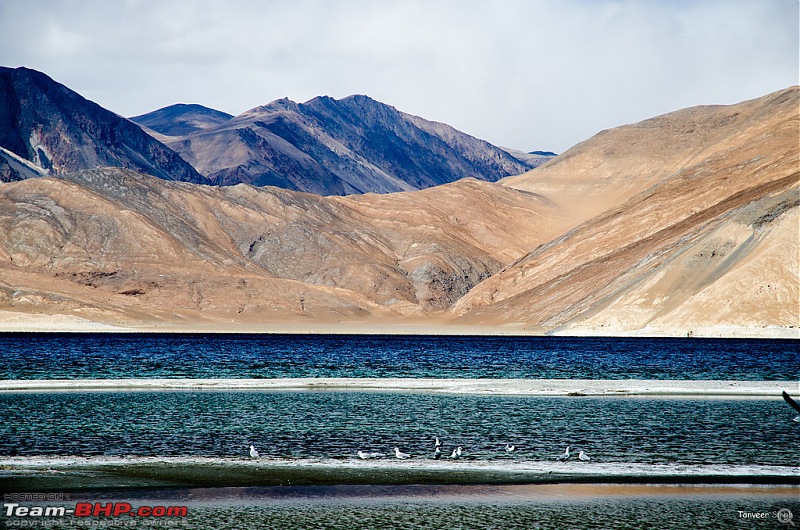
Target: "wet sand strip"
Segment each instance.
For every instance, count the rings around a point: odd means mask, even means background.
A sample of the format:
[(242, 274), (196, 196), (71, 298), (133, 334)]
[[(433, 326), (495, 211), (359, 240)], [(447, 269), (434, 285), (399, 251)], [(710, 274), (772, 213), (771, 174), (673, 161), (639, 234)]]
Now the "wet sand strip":
[(389, 486), (418, 484), (425, 485), (469, 485), (554, 484), (558, 483), (587, 484), (609, 483), (626, 484), (767, 484), (800, 485), (800, 471), (797, 467), (775, 466), (704, 465), (700, 466), (610, 463), (595, 465), (579, 463), (535, 462), (500, 464), (488, 462), (435, 463), (421, 460), (417, 462), (396, 462), (388, 459), (382, 462), (366, 463), (350, 460), (293, 461), (285, 460), (250, 461), (233, 459), (203, 458), (50, 458), (9, 457), (0, 460), (0, 485), (4, 491), (52, 491), (102, 489), (185, 488), (360, 485)]
[(737, 398), (780, 398), (783, 390), (796, 391), (797, 382), (785, 381), (662, 380), (585, 380), (563, 379), (487, 379), (385, 378), (284, 378), (262, 379), (183, 379), (122, 378), (112, 379), (0, 380), (0, 392), (156, 391), (160, 390), (185, 391), (213, 390), (228, 391), (362, 391), (385, 392), (415, 392), (458, 395), (588, 396), (710, 397)]

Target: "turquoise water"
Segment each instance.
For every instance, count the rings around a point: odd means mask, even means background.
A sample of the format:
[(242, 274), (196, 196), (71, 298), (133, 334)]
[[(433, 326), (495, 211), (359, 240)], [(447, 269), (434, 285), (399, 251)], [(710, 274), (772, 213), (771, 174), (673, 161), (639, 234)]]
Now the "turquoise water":
[[(773, 490), (752, 486), (712, 495), (702, 486), (679, 495), (667, 490), (619, 495), (526, 494), (511, 486), (440, 486), (463, 481), (503, 484), (538, 480), (541, 488), (559, 488), (559, 482), (647, 481), (649, 471), (680, 470), (678, 479), (654, 476), (654, 480), (696, 482), (757, 482), (798, 484), (800, 425), (791, 419), (797, 414), (780, 399), (684, 399), (504, 396), (342, 391), (139, 391), (135, 392), (38, 392), (0, 393), (0, 491), (62, 491), (69, 499), (184, 504), (190, 507), (187, 519), (169, 522), (171, 527), (222, 529), (265, 528), (676, 528), (790, 528), (774, 519), (742, 519), (738, 511), (769, 512), (790, 508), (800, 518), (800, 488)], [(792, 393), (800, 377), (800, 360), (795, 341), (666, 339), (584, 339), (537, 337), (407, 337), (352, 336), (0, 334), (0, 379), (168, 377), (172, 378), (379, 377), (780, 380)], [(189, 486), (214, 483), (220, 473), (236, 479), (239, 472), (280, 487), (215, 488)], [(573, 475), (561, 475), (555, 458), (566, 446), (589, 453), (593, 460), (563, 464)], [(433, 437), (440, 437), (445, 453), (460, 445), (465, 453), (459, 461), (433, 461)], [(152, 484), (155, 472), (173, 477), (157, 491), (143, 492), (141, 484)], [(412, 455), (406, 471), (391, 455), (395, 446)], [(267, 467), (260, 470), (248, 455), (249, 444), (257, 446)], [(68, 518), (50, 521), (64, 528), (86, 527)], [(357, 450), (386, 455), (368, 462), (358, 459)], [(103, 472), (100, 465), (116, 458), (121, 462)], [(157, 527), (153, 521), (135, 520), (139, 528)], [(8, 527), (19, 526), (15, 518), (0, 519)], [(323, 466), (332, 485), (321, 485)], [(510, 455), (503, 450), (507, 442), (518, 448)], [(45, 480), (26, 485), (36, 473)], [(88, 467), (71, 469), (76, 458)], [(174, 458), (149, 464), (147, 458)], [(517, 469), (535, 470), (524, 477)]]
[[(358, 450), (391, 454), (395, 445), (417, 458), (432, 458), (434, 437), (439, 436), (447, 453), (459, 445), (464, 448), (464, 460), (532, 461), (551, 460), (570, 445), (575, 456), (580, 449), (592, 455), (594, 462), (678, 463), (683, 464), (798, 465), (800, 456), (789, 441), (797, 441), (800, 431), (790, 408), (782, 400), (658, 399), (630, 398), (451, 396), (410, 393), (316, 392), (133, 392), (71, 393), (0, 394), (0, 456), (149, 456), (246, 457), (251, 443), (266, 457), (298, 459), (327, 458), (354, 459)], [(511, 457), (504, 452), (506, 441), (517, 446)]]

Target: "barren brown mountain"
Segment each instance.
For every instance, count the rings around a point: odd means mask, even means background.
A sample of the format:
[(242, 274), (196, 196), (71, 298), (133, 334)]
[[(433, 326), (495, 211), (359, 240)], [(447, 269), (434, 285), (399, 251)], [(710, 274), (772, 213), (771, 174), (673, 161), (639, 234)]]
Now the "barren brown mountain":
[(74, 173), (62, 179), (34, 179), (0, 186), (0, 303), (6, 310), (66, 314), (112, 323), (213, 321), (219, 323), (277, 321), (358, 321), (369, 317), (391, 319), (443, 311), (469, 289), (533, 247), (559, 234), (558, 211), (540, 196), (470, 179), (417, 193), (330, 198), (278, 189), (241, 185), (221, 188), (168, 182), (114, 167)]
[(797, 326), (800, 314), (798, 284), (798, 183), (800, 179), (799, 92), (796, 87), (733, 106), (693, 108), (601, 133), (538, 170), (503, 181), (508, 186), (542, 192), (572, 212), (576, 220), (586, 221), (565, 235), (537, 249), (472, 290), (456, 304), (455, 313), (472, 322), (507, 321), (548, 329), (564, 326), (602, 332), (634, 331), (643, 328), (689, 333), (697, 329), (725, 326), (740, 327)]
[(478, 325), (523, 331), (686, 333), (690, 331), (797, 327), (800, 301), (798, 286), (798, 209), (800, 93), (796, 87), (734, 106), (692, 108), (601, 133), (540, 168), (495, 184), (469, 179), (421, 191), (332, 197), (242, 185), (221, 188), (161, 180), (119, 168), (87, 170), (58, 178), (39, 178), (0, 185), (0, 319), (23, 321), (35, 312), (131, 326), (200, 324), (215, 327), (285, 322), (308, 326), (324, 323), (428, 323)]

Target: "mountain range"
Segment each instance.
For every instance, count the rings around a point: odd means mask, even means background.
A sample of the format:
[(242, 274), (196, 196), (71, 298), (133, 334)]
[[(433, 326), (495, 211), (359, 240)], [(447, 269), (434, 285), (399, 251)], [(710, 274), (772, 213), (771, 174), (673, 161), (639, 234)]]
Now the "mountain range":
[[(471, 176), (488, 182), (523, 172), (550, 159), (550, 155), (536, 155), (501, 149), (444, 125), (406, 114), (363, 95), (337, 100), (323, 96), (299, 105), (285, 98), (234, 116), (198, 105), (173, 105), (129, 120), (95, 104), (42, 73), (25, 68), (0, 68), (0, 177), (4, 181), (19, 180), (38, 174), (61, 174), (101, 167), (124, 167), (160, 178), (205, 184), (230, 185), (245, 183), (261, 186), (268, 185), (326, 195), (417, 190)], [(19, 158), (34, 165), (34, 174), (18, 165)]]
[[(210, 186), (155, 178), (135, 169), (105, 167), (0, 184), (0, 321), (21, 322), (38, 318), (89, 321), (133, 328), (236, 329), (264, 330), (281, 323), (301, 326), (460, 325), (503, 332), (619, 334), (762, 334), (774, 329), (796, 338), (800, 315), (800, 88), (794, 87), (735, 105), (694, 107), (602, 132), (539, 167), (493, 182), (470, 177), (416, 191), (328, 196), (267, 186)], [(312, 110), (334, 123), (355, 103), (347, 98), (299, 105), (286, 101), (233, 118), (199, 108), (172, 108), (146, 118), (153, 136), (169, 131), (188, 145), (205, 135), (265, 135), (272, 130), (255, 122), (312, 123)], [(343, 146), (344, 133), (308, 137), (322, 145), (334, 138)], [(375, 113), (397, 112), (376, 103)], [(357, 146), (359, 126), (348, 137)], [(310, 130), (295, 124), (298, 137)]]
[(365, 96), (355, 95), (338, 100), (328, 97), (318, 97), (304, 103), (281, 99), (233, 117), (196, 105), (173, 106), (131, 119), (159, 134), (155, 135), (215, 184), (226, 185), (241, 183), (266, 185), (327, 195), (345, 195), (354, 193), (408, 191), (430, 187), (468, 177), (491, 181), (507, 176), (519, 174), (548, 160), (548, 155), (517, 155), (465, 134), (449, 126), (410, 115)]

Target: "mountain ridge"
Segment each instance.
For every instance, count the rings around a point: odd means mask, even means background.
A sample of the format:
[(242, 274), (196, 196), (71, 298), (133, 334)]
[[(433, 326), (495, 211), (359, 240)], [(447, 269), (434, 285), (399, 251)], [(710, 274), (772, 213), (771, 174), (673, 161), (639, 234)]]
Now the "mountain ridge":
[(176, 104), (128, 119), (102, 108), (42, 73), (28, 68), (1, 68), (0, 73), (0, 147), (42, 168), (42, 172), (29, 171), (4, 155), (1, 179), (14, 180), (48, 172), (55, 175), (104, 166), (132, 168), (165, 179), (228, 186), (242, 182), (262, 186), (268, 185), (326, 195), (340, 195), (422, 189), (469, 176), (491, 181), (532, 168), (549, 158), (509, 152), (447, 126), (403, 113), (395, 108), (360, 94), (337, 100), (323, 95), (300, 104), (284, 98), (234, 116), (197, 104)]
[[(0, 306), (22, 309), (32, 304), (87, 313), (107, 310), (117, 318), (159, 319), (166, 314), (216, 319), (285, 319), (368, 318), (412, 318), (442, 312), (463, 293), (533, 245), (549, 238), (558, 228), (528, 231), (522, 239), (507, 228), (521, 229), (548, 213), (552, 207), (536, 196), (471, 178), (434, 189), (405, 194), (326, 197), (276, 188), (257, 188), (246, 185), (211, 187), (164, 181), (125, 169), (101, 168), (70, 174), (62, 178), (34, 179), (0, 186), (0, 232), (9, 236), (0, 239)], [(489, 200), (506, 207), (490, 212), (481, 224), (459, 218), (454, 204), (482, 204)], [(442, 210), (451, 210), (451, 217), (440, 219)]]
[(216, 184), (228, 185), (242, 182), (257, 185), (269, 184), (298, 191), (308, 191), (325, 195), (344, 195), (352, 193), (407, 191), (425, 188), (471, 176), (488, 181), (519, 173), (546, 161), (549, 157), (516, 157), (511, 153), (445, 125), (407, 114), (364, 95), (352, 95), (339, 100), (326, 96), (318, 96), (302, 104), (283, 98), (251, 109), (219, 125), (180, 137), (166, 139), (167, 144)]

